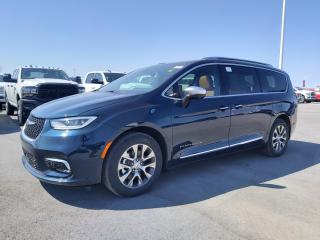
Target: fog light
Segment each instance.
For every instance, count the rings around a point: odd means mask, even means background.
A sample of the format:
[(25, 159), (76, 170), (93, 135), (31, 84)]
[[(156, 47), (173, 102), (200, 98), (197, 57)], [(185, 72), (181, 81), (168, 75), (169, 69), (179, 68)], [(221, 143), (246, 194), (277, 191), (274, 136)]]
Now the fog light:
[(51, 158), (46, 158), (45, 161), (46, 166), (50, 169), (56, 171), (64, 173), (71, 173), (71, 169), (69, 164), (66, 160)]

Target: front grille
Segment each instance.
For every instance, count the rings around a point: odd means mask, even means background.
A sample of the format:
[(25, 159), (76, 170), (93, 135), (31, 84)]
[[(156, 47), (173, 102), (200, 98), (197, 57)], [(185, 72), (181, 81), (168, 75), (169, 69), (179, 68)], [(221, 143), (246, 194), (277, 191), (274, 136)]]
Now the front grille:
[(32, 154), (24, 150), (23, 150), (25, 157), (29, 164), (34, 168), (40, 171), (41, 169), (41, 168), (38, 161), (37, 160)]
[(46, 100), (52, 100), (68, 96), (73, 95), (78, 93), (78, 88), (76, 85), (66, 84), (43, 84), (38, 87), (38, 98)]
[(38, 137), (42, 130), (45, 122), (45, 119), (37, 118), (30, 115), (27, 121), (26, 122), (24, 130), (25, 135), (32, 139), (34, 139)]

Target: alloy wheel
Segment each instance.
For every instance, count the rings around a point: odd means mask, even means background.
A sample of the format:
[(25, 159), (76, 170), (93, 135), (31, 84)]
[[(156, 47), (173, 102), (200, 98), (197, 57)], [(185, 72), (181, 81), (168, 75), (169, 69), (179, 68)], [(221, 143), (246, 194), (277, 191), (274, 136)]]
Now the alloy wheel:
[(273, 149), (277, 152), (281, 152), (285, 147), (287, 143), (287, 131), (284, 125), (278, 125), (274, 130), (272, 137), (272, 145)]
[(120, 181), (125, 187), (132, 188), (137, 188), (141, 187), (147, 183), (151, 179), (155, 172), (156, 164), (156, 157), (154, 152), (151, 147), (144, 144), (135, 144), (127, 149), (122, 155), (119, 161), (118, 166), (118, 176)]

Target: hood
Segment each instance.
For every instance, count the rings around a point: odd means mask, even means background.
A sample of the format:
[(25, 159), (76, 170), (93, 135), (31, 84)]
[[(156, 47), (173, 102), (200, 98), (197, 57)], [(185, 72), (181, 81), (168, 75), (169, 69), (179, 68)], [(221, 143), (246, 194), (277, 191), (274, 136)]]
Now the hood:
[(99, 108), (104, 107), (108, 107), (108, 105), (113, 105), (113, 104), (125, 101), (131, 101), (136, 95), (123, 94), (119, 94), (108, 92), (91, 92), (89, 93), (79, 94), (55, 100), (44, 104), (38, 107), (32, 111), (32, 115), (39, 118), (46, 118), (44, 119), (53, 118), (57, 118), (78, 116), (88, 111)]
[(40, 78), (36, 78), (38, 79), (25, 79), (21, 84), (21, 86), (35, 86), (39, 84), (49, 83), (50, 84), (69, 84), (78, 85), (77, 83), (70, 80), (58, 79)]

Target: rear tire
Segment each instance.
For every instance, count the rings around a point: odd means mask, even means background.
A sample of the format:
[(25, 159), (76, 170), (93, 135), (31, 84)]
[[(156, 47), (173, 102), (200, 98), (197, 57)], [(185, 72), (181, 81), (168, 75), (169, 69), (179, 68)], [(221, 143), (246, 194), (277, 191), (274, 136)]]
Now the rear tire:
[(113, 144), (106, 157), (103, 169), (102, 183), (112, 192), (119, 196), (136, 196), (148, 190), (154, 183), (160, 175), (162, 167), (162, 153), (159, 144), (150, 136), (143, 133), (133, 132), (125, 135), (115, 142)]
[(9, 116), (14, 114), (14, 107), (10, 104), (8, 100), (6, 98), (6, 115), (8, 115)]
[(273, 157), (278, 157), (282, 155), (286, 150), (290, 134), (288, 124), (283, 120), (279, 118), (277, 119), (276, 119), (271, 129), (268, 141), (264, 149), (264, 153), (268, 156)]

